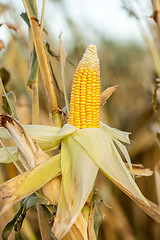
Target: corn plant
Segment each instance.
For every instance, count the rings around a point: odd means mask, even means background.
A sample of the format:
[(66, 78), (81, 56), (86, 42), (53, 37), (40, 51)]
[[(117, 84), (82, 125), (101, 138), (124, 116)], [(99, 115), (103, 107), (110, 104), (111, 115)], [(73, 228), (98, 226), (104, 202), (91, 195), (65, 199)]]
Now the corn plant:
[[(16, 146), (6, 147), (2, 144), (4, 147), (0, 149), (0, 162), (3, 163), (13, 162), (20, 173), (18, 176), (0, 185), (0, 198), (3, 204), (1, 214), (11, 207), (18, 201), (24, 199), (19, 210), (12, 221), (6, 227), (3, 232), (3, 239), (7, 239), (13, 225), (19, 234), (23, 220), (29, 207), (37, 204), (37, 208), (40, 230), (42, 239), (80, 239), (89, 240), (98, 238), (98, 231), (96, 223), (98, 216), (94, 211), (95, 199), (94, 184), (99, 170), (137, 204), (141, 208), (149, 215), (158, 222), (160, 222), (160, 211), (158, 207), (143, 196), (135, 181), (134, 176), (137, 175), (137, 169), (132, 166), (130, 158), (125, 145), (130, 143), (128, 132), (124, 132), (108, 126), (100, 121), (100, 108), (112, 94), (116, 87), (109, 88), (100, 95), (100, 75), (99, 62), (96, 45), (90, 44), (83, 56), (76, 70), (72, 86), (70, 104), (69, 108), (65, 90), (64, 89), (66, 103), (69, 114), (68, 119), (64, 125), (61, 121), (61, 111), (58, 105), (53, 85), (53, 79), (42, 37), (42, 32), (37, 17), (36, 6), (34, 2), (28, 0), (24, 0), (24, 2), (31, 29), (33, 40), (33, 51), (35, 58), (39, 60), (34, 62), (36, 71), (34, 82), (32, 82), (33, 101), (34, 109), (38, 109), (38, 98), (37, 69), (40, 68), (41, 73), (44, 83), (54, 123), (54, 126), (49, 126), (39, 125), (39, 120), (37, 115), (37, 111), (33, 113), (33, 125), (28, 125), (24, 126), (11, 115), (0, 115), (1, 126), (0, 131), (0, 137), (8, 139), (12, 138)], [(63, 48), (62, 41), (60, 41), (62, 77), (64, 83), (64, 79), (65, 53)], [(44, 210), (39, 204), (45, 205), (45, 211), (50, 212), (50, 219), (46, 217)], [(9, 107), (11, 105), (6, 93), (6, 98)], [(125, 157), (126, 165), (122, 159), (121, 154)], [(56, 149), (56, 155), (51, 151)], [(99, 214), (102, 220), (104, 214)], [(47, 224), (50, 220), (50, 226)]]

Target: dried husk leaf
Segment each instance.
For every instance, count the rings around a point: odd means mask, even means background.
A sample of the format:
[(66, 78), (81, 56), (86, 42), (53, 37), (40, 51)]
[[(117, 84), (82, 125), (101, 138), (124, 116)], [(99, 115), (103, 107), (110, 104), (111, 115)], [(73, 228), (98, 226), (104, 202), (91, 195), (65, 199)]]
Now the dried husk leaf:
[(40, 231), (42, 239), (43, 240), (51, 240), (50, 232), (50, 228), (48, 223), (48, 219), (46, 218), (46, 214), (41, 204), (36, 204), (37, 212), (38, 219)]
[(80, 211), (80, 213), (77, 218), (75, 222), (71, 228), (68, 233), (64, 238), (64, 240), (84, 240), (86, 235), (87, 227), (87, 222), (85, 218), (84, 218), (82, 213)]
[(144, 211), (152, 218), (159, 223), (160, 223), (160, 206), (159, 206), (147, 199), (146, 199), (149, 204), (150, 205), (144, 204), (146, 203), (137, 198), (129, 191), (125, 188), (119, 183), (115, 181), (113, 181), (115, 185), (116, 185), (128, 196)]
[(18, 148), (23, 156), (26, 162), (26, 167), (28, 163), (29, 168), (27, 170), (42, 162), (48, 159), (49, 157), (39, 146), (35, 141), (31, 139), (31, 138), (24, 129), (22, 125), (16, 120), (8, 116), (1, 116), (1, 125), (7, 129), (15, 143)]
[[(137, 178), (145, 176), (147, 177), (153, 175), (153, 171), (149, 168), (145, 168), (142, 164), (132, 164), (132, 166), (133, 172), (135, 177)], [(125, 163), (126, 166), (129, 172), (130, 172), (130, 169), (127, 163)]]
[(58, 205), (59, 198), (60, 194), (61, 184), (61, 176), (57, 177), (53, 179), (43, 186), (42, 191), (44, 195), (49, 201), (53, 203), (53, 205)]
[(62, 35), (62, 34), (61, 32), (59, 39), (60, 55), (61, 70), (61, 74), (63, 86), (63, 90), (64, 94), (65, 102), (68, 113), (69, 111), (69, 103), (67, 95), (66, 87), (65, 78), (65, 67), (67, 55), (63, 45), (62, 38), (61, 39)]
[(109, 87), (102, 92), (100, 98), (101, 96), (101, 102), (100, 103), (102, 107), (105, 103), (106, 103), (107, 99), (111, 96), (118, 86), (119, 85), (114, 85), (116, 86)]
[(88, 220), (88, 232), (89, 240), (96, 240), (96, 238), (94, 228), (94, 205), (93, 205), (90, 210), (90, 212)]

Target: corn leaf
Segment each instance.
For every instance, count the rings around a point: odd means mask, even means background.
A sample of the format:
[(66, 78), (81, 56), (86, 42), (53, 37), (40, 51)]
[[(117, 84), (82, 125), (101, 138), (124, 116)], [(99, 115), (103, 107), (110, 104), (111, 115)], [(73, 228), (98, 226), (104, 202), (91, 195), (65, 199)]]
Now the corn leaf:
[(32, 56), (30, 66), (29, 76), (28, 78), (27, 85), (32, 88), (32, 84), (34, 83), (36, 78), (37, 78), (37, 74), (39, 70), (38, 61), (35, 49), (35, 47), (33, 47), (32, 54)]
[(23, 221), (27, 213), (28, 209), (38, 203), (47, 205), (48, 203), (47, 199), (46, 199), (43, 197), (39, 197), (35, 195), (30, 195), (30, 196), (26, 198), (21, 202), (21, 206), (19, 210), (15, 215), (13, 219), (6, 225), (2, 233), (2, 239), (4, 240), (8, 240), (8, 238), (13, 228), (16, 232), (16, 229), (20, 230), (23, 223)]
[(16, 98), (13, 92), (11, 91), (6, 94), (8, 96), (3, 95), (2, 98), (2, 106), (4, 110), (7, 114), (12, 115), (15, 119), (19, 119), (16, 112)]
[(1, 199), (3, 203), (4, 201), (4, 207), (0, 210), (1, 215), (3, 213), (16, 202), (22, 199), (36, 191), (42, 187), (48, 182), (59, 174), (60, 174), (60, 154), (57, 155), (38, 165), (34, 168), (0, 185), (0, 201)]
[(25, 13), (21, 13), (20, 15), (21, 17), (30, 28), (30, 24), (29, 19), (26, 12)]

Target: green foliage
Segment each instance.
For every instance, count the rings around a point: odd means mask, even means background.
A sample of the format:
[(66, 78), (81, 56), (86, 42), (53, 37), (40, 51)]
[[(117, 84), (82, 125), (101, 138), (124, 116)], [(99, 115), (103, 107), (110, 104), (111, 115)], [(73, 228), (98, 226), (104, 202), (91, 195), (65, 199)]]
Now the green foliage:
[(14, 93), (11, 91), (9, 92), (5, 95), (2, 96), (2, 106), (4, 110), (7, 114), (11, 115), (16, 119), (18, 120), (18, 117), (16, 111), (16, 99)]
[(31, 207), (36, 205), (37, 203), (41, 204), (45, 204), (44, 205), (48, 203), (48, 200), (43, 197), (35, 196), (37, 195), (33, 194), (23, 200), (21, 203), (21, 206), (19, 210), (14, 217), (5, 227), (2, 233), (2, 239), (4, 240), (8, 240), (8, 238), (13, 228), (14, 228), (14, 231), (17, 232), (18, 235), (20, 235), (20, 230), (22, 226), (24, 220), (26, 216), (27, 212)]

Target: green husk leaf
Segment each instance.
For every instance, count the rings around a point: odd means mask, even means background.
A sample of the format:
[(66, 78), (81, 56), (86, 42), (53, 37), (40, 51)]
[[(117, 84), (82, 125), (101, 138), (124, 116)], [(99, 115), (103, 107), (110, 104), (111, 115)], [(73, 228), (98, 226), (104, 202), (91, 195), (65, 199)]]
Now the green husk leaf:
[(106, 177), (107, 177), (127, 195), (143, 210), (156, 221), (160, 223), (160, 207), (148, 200), (143, 196), (135, 182), (131, 176), (119, 154), (113, 141), (112, 137), (105, 134), (99, 129), (83, 129), (85, 130), (78, 131), (74, 134), (74, 138), (78, 141), (91, 157), (97, 164)]
[(121, 142), (115, 139), (114, 138), (115, 143), (116, 143), (120, 150), (123, 154), (129, 166), (133, 179), (134, 179), (134, 174), (132, 166), (130, 157), (126, 148)]
[[(82, 209), (93, 187), (95, 179), (97, 175), (98, 169), (97, 165), (93, 162), (85, 150), (76, 142), (72, 136), (69, 136), (62, 140), (61, 155), (62, 182), (61, 192), (56, 218), (52, 229), (54, 234), (56, 238), (61, 239), (65, 236), (70, 229), (72, 225), (75, 221)], [(87, 239), (87, 235), (85, 235), (83, 239)]]
[[(10, 157), (7, 153), (5, 149), (4, 148), (0, 148), (0, 163), (11, 163), (12, 161)], [(7, 147), (7, 149), (11, 155), (14, 160), (17, 161), (18, 161), (18, 152), (17, 147), (13, 146), (11, 147)]]
[(112, 180), (118, 182), (125, 188), (131, 192), (137, 198), (141, 200), (147, 205), (149, 205), (145, 198), (142, 194), (135, 182), (131, 176), (124, 163), (117, 150), (113, 141), (112, 137), (108, 135), (108, 137), (101, 129), (97, 129), (91, 128), (93, 129), (84, 129), (80, 131), (77, 131), (74, 135), (74, 137), (79, 144), (81, 144), (81, 145), (100, 168), (103, 173), (112, 181)]
[[(30, 136), (31, 138), (35, 140), (42, 149), (42, 150), (47, 151), (49, 151), (55, 149), (60, 143), (62, 139), (66, 136), (71, 134), (76, 131), (77, 131), (77, 128), (71, 125), (67, 124), (66, 124), (62, 127), (64, 128), (50, 126), (40, 125), (23, 125), (23, 126), (25, 130)], [(0, 138), (11, 138), (10, 134), (8, 132), (4, 127), (0, 127)], [(4, 116), (2, 114), (1, 118), (6, 116)]]
[(112, 128), (107, 125), (103, 124), (105, 123), (100, 122), (100, 127), (104, 132), (107, 136), (110, 136), (122, 142), (127, 143), (129, 144), (130, 142), (129, 136), (131, 134), (128, 132), (121, 131), (115, 128)]

